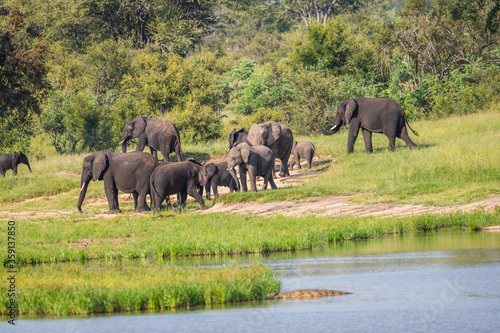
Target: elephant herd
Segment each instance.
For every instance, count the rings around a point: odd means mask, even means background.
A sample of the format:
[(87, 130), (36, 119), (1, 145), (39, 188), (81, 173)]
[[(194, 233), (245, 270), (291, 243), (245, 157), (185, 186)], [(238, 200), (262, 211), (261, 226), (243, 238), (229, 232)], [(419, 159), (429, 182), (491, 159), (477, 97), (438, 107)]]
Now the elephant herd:
[[(284, 177), (289, 176), (288, 162), (290, 155), (295, 155), (290, 168), (297, 164), (300, 170), (300, 159), (304, 158), (309, 169), (315, 152), (315, 146), (310, 141), (298, 142), (294, 141), (292, 130), (283, 123), (271, 121), (260, 124), (252, 124), (249, 130), (233, 130), (229, 136), (229, 146), (227, 162), (202, 164), (192, 158), (182, 161), (180, 135), (174, 124), (165, 119), (150, 119), (145, 116), (126, 121), (121, 137), (122, 153), (106, 150), (93, 153), (85, 157), (83, 161), (79, 198), (77, 206), (79, 213), (90, 181), (102, 180), (109, 208), (108, 213), (119, 212), (118, 191), (133, 194), (135, 211), (153, 210), (159, 212), (163, 201), (168, 200), (170, 195), (176, 194), (181, 207), (184, 207), (188, 194), (198, 202), (203, 210), (207, 208), (202, 197), (204, 188), (208, 200), (212, 189), (215, 198), (218, 197), (218, 186), (227, 186), (231, 191), (247, 191), (247, 172), (252, 192), (257, 190), (256, 181), (257, 177), (264, 177), (263, 190), (267, 189), (268, 183), (275, 190), (275, 158), (280, 160), (279, 176)], [(372, 133), (384, 133), (389, 139), (389, 152), (394, 150), (396, 137), (401, 138), (412, 149), (417, 146), (408, 136), (407, 124), (415, 135), (419, 135), (409, 125), (404, 112), (400, 105), (390, 98), (367, 98), (361, 97), (349, 99), (339, 105), (333, 127), (328, 131), (317, 125), (322, 134), (329, 135), (335, 134), (342, 125), (349, 125), (347, 148), (347, 153), (352, 153), (355, 141), (361, 128), (367, 153), (373, 152), (371, 139)], [(5, 171), (11, 169), (17, 175), (17, 165), (24, 162), (31, 171), (27, 156), (21, 152), (0, 155), (0, 173), (5, 177)], [(126, 146), (129, 139), (138, 139), (136, 151), (126, 154)], [(176, 154), (177, 162), (169, 162), (169, 155), (172, 151)], [(161, 151), (164, 158), (163, 164), (158, 162), (157, 151)], [(151, 208), (147, 206), (146, 198), (149, 193), (151, 200)], [(151, 154), (143, 152), (146, 145), (150, 148)], [(239, 180), (236, 172), (238, 166)]]
[[(278, 188), (274, 182), (275, 156), (281, 160), (280, 176), (289, 176), (288, 160), (296, 143), (289, 127), (284, 124), (270, 121), (265, 123), (252, 125), (249, 131), (238, 131), (241, 135), (234, 135), (235, 129), (230, 136), (229, 149), (227, 162), (202, 164), (192, 158), (182, 161), (180, 156), (181, 148), (179, 133), (174, 124), (167, 120), (151, 120), (144, 116), (126, 122), (121, 138), (122, 154), (110, 150), (100, 151), (86, 156), (83, 162), (80, 193), (77, 208), (80, 212), (90, 181), (103, 180), (109, 208), (108, 213), (119, 212), (118, 191), (133, 194), (135, 211), (153, 210), (160, 211), (162, 202), (169, 199), (170, 195), (177, 194), (180, 207), (184, 207), (188, 195), (194, 198), (200, 205), (202, 209), (207, 209), (203, 197), (203, 187), (209, 200), (211, 191), (216, 199), (218, 196), (218, 186), (227, 186), (231, 191), (247, 191), (247, 172), (249, 177), (252, 191), (257, 191), (256, 180), (261, 175), (264, 179), (264, 190), (270, 184), (273, 189)], [(132, 138), (138, 138), (137, 150), (126, 154), (126, 142)], [(168, 157), (171, 152), (176, 152), (178, 162), (171, 162)], [(157, 150), (163, 152), (164, 163), (158, 163)], [(309, 152), (308, 167), (314, 154), (314, 146), (309, 143), (313, 150)], [(146, 197), (149, 193), (151, 200), (151, 208), (147, 206)], [(146, 146), (150, 146), (151, 155), (142, 151)], [(235, 172), (238, 166), (239, 178)], [(301, 156), (306, 157), (305, 153)]]

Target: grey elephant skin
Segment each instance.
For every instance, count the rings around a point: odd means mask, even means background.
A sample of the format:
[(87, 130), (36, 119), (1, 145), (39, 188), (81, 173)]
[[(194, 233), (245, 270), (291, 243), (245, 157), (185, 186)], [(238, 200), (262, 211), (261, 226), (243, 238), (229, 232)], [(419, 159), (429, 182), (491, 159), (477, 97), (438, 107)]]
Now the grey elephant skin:
[[(247, 185), (246, 172), (248, 172), (252, 191), (257, 192), (256, 179), (257, 176), (262, 176), (264, 180), (263, 186), (263, 190), (267, 190), (267, 185), (269, 182), (273, 189), (278, 188), (274, 182), (272, 173), (275, 166), (275, 157), (271, 149), (263, 145), (255, 146), (251, 146), (246, 143), (241, 143), (231, 149), (228, 154), (228, 168), (231, 175), (235, 181), (239, 189), (241, 189), (245, 192), (248, 190)], [(238, 180), (235, 169), (238, 165), (241, 182), (241, 188)]]
[(150, 119), (147, 117), (139, 117), (128, 121), (127, 121), (122, 132), (120, 145), (122, 146), (122, 152), (126, 154), (127, 141), (131, 139), (138, 139), (136, 151), (143, 151), (146, 146), (150, 147), (151, 152), (157, 159), (157, 151), (161, 151), (165, 161), (169, 161), (169, 155), (171, 152), (175, 152), (178, 161), (181, 161), (181, 145), (179, 132), (173, 123), (165, 119)]
[(218, 198), (218, 186), (224, 186), (229, 187), (230, 193), (238, 191), (238, 187), (234, 179), (230, 173), (228, 169), (228, 162), (222, 162), (217, 164), (211, 163), (206, 163), (205, 167), (207, 174), (208, 180), (205, 186), (206, 199), (210, 199), (210, 189), (212, 189), (215, 198)]
[(157, 212), (161, 210), (161, 203), (170, 195), (180, 193), (180, 206), (184, 209), (188, 194), (196, 200), (200, 205), (202, 209), (207, 209), (201, 194), (199, 188), (206, 185), (208, 179), (205, 167), (195, 160), (191, 160), (175, 163), (162, 163), (154, 170), (150, 177), (151, 199), (151, 209)]
[(134, 198), (134, 205), (135, 211), (140, 212), (149, 209), (146, 202), (146, 197), (150, 192), (150, 177), (154, 169), (159, 165), (156, 159), (153, 155), (143, 152), (118, 153), (110, 150), (104, 150), (89, 155), (84, 158), (82, 169), (80, 194), (77, 206), (79, 212), (82, 212), (81, 207), (86, 194), (87, 188), (91, 180), (95, 181), (100, 180), (104, 180), (104, 188), (109, 207), (108, 213), (120, 212), (118, 200), (118, 190), (127, 193), (132, 193)]
[(281, 163), (280, 168), (280, 176), (289, 176), (288, 161), (292, 150), (293, 142), (293, 135), (291, 129), (286, 125), (282, 123), (271, 121), (260, 124), (252, 124), (252, 125), (248, 133), (248, 141), (254, 146), (262, 145), (269, 147), (274, 154), (276, 158), (280, 159)]
[(293, 160), (290, 166), (292, 170), (296, 162), (300, 171), (301, 167), (300, 160), (302, 158), (306, 160), (308, 169), (312, 167), (312, 160), (314, 156), (315, 152), (315, 146), (309, 141), (304, 141), (300, 142), (294, 141), (292, 149), (292, 153), (294, 156)]
[(29, 162), (28, 157), (20, 151), (9, 154), (0, 154), (0, 173), (4, 178), (7, 170), (12, 170), (15, 177), (17, 174), (17, 169), (18, 165), (22, 163), (27, 165), (30, 172), (32, 172)]
[(248, 140), (248, 131), (243, 128), (237, 131), (235, 130), (237, 129), (233, 129), (229, 136), (228, 140), (229, 142), (229, 149), (233, 148), (236, 145), (243, 142), (250, 144)]
[(372, 141), (372, 133), (383, 133), (388, 137), (389, 141), (388, 151), (393, 151), (395, 147), (395, 141), (396, 137), (401, 138), (407, 144), (410, 149), (416, 148), (415, 143), (410, 139), (406, 125), (407, 125), (417, 137), (418, 133), (411, 128), (408, 122), (404, 111), (397, 101), (385, 97), (377, 98), (370, 98), (360, 97), (349, 99), (339, 105), (333, 127), (328, 131), (323, 129), (319, 123), (317, 125), (322, 134), (331, 135), (337, 132), (342, 125), (349, 125), (347, 148), (348, 153), (354, 152), (354, 144), (361, 128), (362, 131), (366, 150), (369, 154), (373, 152)]

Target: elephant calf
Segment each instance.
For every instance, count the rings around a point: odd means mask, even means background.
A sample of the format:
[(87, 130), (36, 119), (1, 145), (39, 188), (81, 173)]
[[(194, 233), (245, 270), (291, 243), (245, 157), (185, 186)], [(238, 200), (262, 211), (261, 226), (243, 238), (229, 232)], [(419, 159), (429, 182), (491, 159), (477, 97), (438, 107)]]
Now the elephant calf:
[(273, 179), (273, 172), (275, 165), (275, 157), (271, 149), (263, 145), (257, 146), (250, 146), (246, 143), (241, 143), (230, 149), (228, 156), (228, 169), (231, 175), (237, 184), (239, 189), (240, 187), (235, 168), (238, 164), (241, 181), (241, 187), (245, 193), (247, 189), (246, 173), (248, 170), (252, 191), (257, 192), (256, 179), (257, 176), (263, 176), (264, 180), (263, 186), (263, 190), (266, 190), (268, 182), (270, 183), (272, 188), (276, 189), (277, 187)]
[(187, 161), (172, 163), (162, 163), (154, 170), (150, 177), (151, 199), (151, 209), (159, 212), (161, 208), (161, 203), (165, 200), (167, 196), (180, 193), (180, 204), (183, 209), (188, 194), (194, 198), (200, 205), (202, 210), (207, 208), (201, 195), (198, 188), (206, 185), (208, 179), (205, 167), (195, 160), (189, 160)]
[(238, 191), (238, 187), (234, 179), (231, 175), (228, 170), (228, 162), (222, 162), (217, 164), (209, 163), (204, 166), (207, 172), (208, 180), (205, 186), (206, 195), (206, 199), (210, 199), (210, 187), (212, 188), (215, 198), (218, 198), (218, 186), (224, 186), (229, 187), (231, 193), (234, 191)]
[(290, 166), (292, 170), (295, 163), (297, 163), (299, 171), (301, 168), (300, 159), (303, 158), (306, 160), (308, 169), (312, 167), (312, 160), (315, 153), (315, 147), (311, 142), (307, 141), (299, 142), (295, 141), (293, 142), (292, 153), (294, 156), (293, 160)]
[(7, 170), (13, 170), (13, 175), (16, 176), (17, 174), (17, 166), (22, 163), (27, 165), (29, 169), (30, 172), (32, 172), (28, 159), (26, 155), (20, 151), (19, 152), (15, 152), (11, 154), (4, 154), (0, 155), (0, 174), (5, 177), (5, 174)]
[(143, 152), (137, 151), (129, 153), (119, 153), (109, 150), (94, 153), (89, 155), (84, 158), (82, 170), (80, 195), (77, 206), (79, 212), (82, 212), (81, 208), (90, 180), (104, 180), (104, 188), (109, 207), (108, 213), (120, 212), (118, 201), (118, 190), (127, 193), (132, 193), (134, 198), (134, 207), (137, 212), (149, 210), (146, 201), (146, 197), (150, 192), (150, 184), (149, 180), (153, 170), (157, 167), (158, 163), (156, 159), (153, 155)]

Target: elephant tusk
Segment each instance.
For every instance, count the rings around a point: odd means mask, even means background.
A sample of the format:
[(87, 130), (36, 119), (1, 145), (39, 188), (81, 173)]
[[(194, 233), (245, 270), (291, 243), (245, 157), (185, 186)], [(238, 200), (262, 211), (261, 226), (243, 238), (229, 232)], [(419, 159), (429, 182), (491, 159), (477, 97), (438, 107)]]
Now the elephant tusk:
[(338, 125), (334, 125), (330, 130), (331, 131), (335, 129)]
[(118, 144), (122, 145), (123, 144), (125, 140), (123, 140)]
[(80, 191), (80, 192), (84, 189), (85, 185), (85, 183), (84, 183), (81, 188)]

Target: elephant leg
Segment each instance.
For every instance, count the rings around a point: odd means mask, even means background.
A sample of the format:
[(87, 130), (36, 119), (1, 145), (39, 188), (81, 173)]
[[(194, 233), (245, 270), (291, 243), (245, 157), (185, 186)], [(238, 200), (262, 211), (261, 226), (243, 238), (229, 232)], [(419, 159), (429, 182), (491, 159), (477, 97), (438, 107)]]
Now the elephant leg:
[[(290, 155), (290, 153), (289, 153), (281, 159), (280, 173), (279, 174), (281, 177), (290, 176), (290, 174), (288, 168), (288, 162)], [(299, 161), (299, 170), (300, 168), (300, 159)]]
[(372, 141), (372, 132), (369, 131), (365, 129), (362, 129), (363, 136), (365, 145), (366, 152), (368, 153), (372, 153), (373, 152)]
[(253, 192), (257, 192), (256, 179), (256, 173), (254, 167), (249, 167), (248, 169), (248, 173), (250, 181), (251, 189)]
[(301, 157), (298, 153), (297, 155), (297, 163), (298, 167), (297, 165), (298, 170), (301, 170), (301, 166), (300, 159)]
[(135, 193), (134, 196), (135, 205), (134, 206), (136, 212), (140, 212), (147, 211), (149, 210), (149, 206), (148, 208), (146, 200), (147, 193)]
[(417, 147), (415, 143), (410, 139), (406, 126), (404, 126), (401, 131), (401, 133), (399, 137), (405, 142), (410, 149), (414, 149)]
[(118, 205), (118, 189), (117, 189), (113, 179), (109, 180), (110, 179), (105, 179), (104, 182), (104, 188), (106, 196), (108, 203), (109, 210), (108, 211), (109, 214), (119, 212), (121, 212)]
[(243, 192), (247, 192), (248, 190), (247, 184), (247, 180), (246, 175), (247, 169), (241, 166), (239, 168), (240, 179), (241, 183), (241, 187), (243, 191)]
[(180, 200), (180, 205), (181, 209), (184, 209), (185, 207), (188, 193), (187, 189), (183, 189), (179, 194)]
[(310, 170), (312, 166), (312, 164), (313, 154), (309, 154), (309, 155), (306, 160), (307, 162), (307, 166)]
[[(206, 199), (208, 199), (206, 200), (210, 199), (210, 190), (211, 192), (210, 187), (211, 185), (208, 181), (206, 185), (205, 186)], [(215, 196), (215, 193), (214, 194)]]
[(267, 176), (270, 178), (268, 179), (272, 189), (277, 189), (277, 187), (272, 176), (272, 175)]
[(190, 185), (188, 185), (187, 193), (197, 201), (200, 205), (203, 210), (208, 208), (205, 204), (203, 199), (199, 192), (194, 184)]
[(394, 151), (395, 147), (395, 142), (396, 136), (394, 135), (387, 135), (387, 136), (389, 140), (388, 151)]
[(136, 210), (138, 205), (138, 193), (134, 192), (132, 194), (134, 201), (134, 210)]
[(349, 129), (348, 136), (347, 149), (348, 153), (352, 153), (354, 150), (354, 145), (356, 140), (359, 133), (359, 128), (360, 128), (359, 124), (353, 124), (353, 122), (351, 122)]
[(179, 143), (177, 143), (174, 148), (174, 149), (178, 162), (181, 162), (182, 161), (181, 154), (181, 147)]

